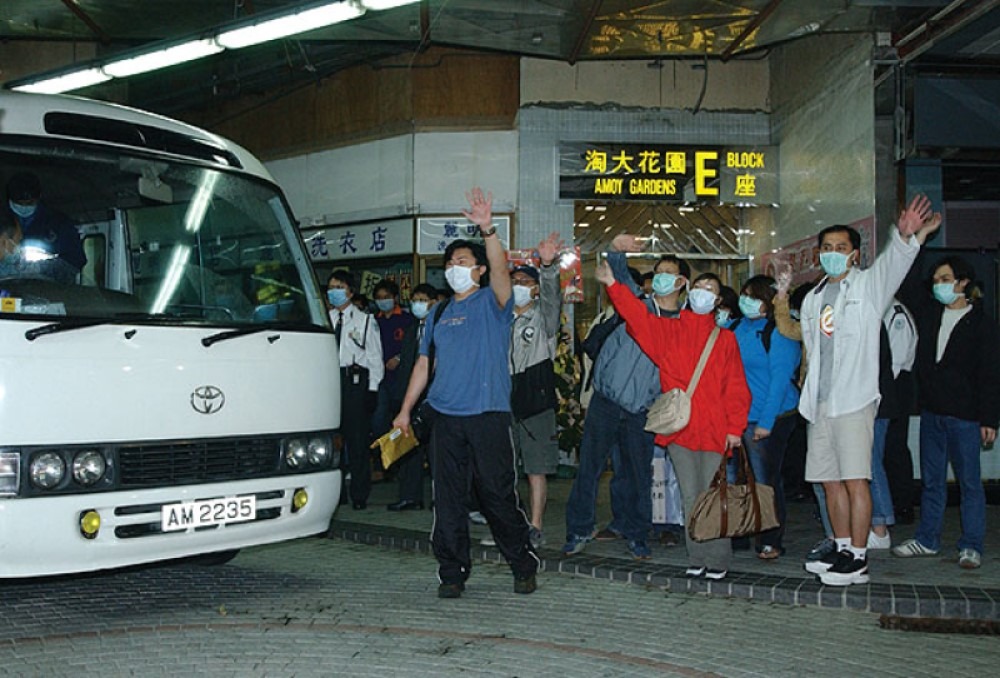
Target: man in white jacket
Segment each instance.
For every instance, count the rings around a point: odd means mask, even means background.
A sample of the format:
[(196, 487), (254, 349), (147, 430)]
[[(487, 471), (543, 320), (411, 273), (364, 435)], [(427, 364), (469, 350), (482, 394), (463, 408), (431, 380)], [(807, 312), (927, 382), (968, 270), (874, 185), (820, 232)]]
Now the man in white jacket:
[(867, 544), (872, 508), (870, 488), (874, 420), (880, 397), (878, 385), (881, 318), (927, 237), (940, 226), (941, 215), (932, 212), (929, 199), (917, 195), (901, 213), (896, 228), (891, 230), (888, 245), (870, 268), (859, 270), (860, 234), (848, 226), (830, 226), (819, 233), (820, 263), (827, 276), (805, 297), (800, 311), (803, 340), (810, 364), (798, 409), (809, 423), (806, 481), (822, 482), (837, 549), (822, 559), (805, 563), (807, 571), (817, 574), (825, 585), (845, 585), (868, 582)]

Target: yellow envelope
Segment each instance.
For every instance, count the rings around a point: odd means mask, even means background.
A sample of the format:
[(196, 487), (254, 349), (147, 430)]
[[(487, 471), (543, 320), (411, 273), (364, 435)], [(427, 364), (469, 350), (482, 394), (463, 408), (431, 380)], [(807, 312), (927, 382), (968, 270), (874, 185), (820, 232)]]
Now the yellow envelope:
[(381, 457), (383, 468), (387, 468), (419, 445), (419, 441), (411, 433), (405, 433), (399, 428), (395, 428), (377, 439), (370, 447), (373, 449), (377, 446), (381, 448)]

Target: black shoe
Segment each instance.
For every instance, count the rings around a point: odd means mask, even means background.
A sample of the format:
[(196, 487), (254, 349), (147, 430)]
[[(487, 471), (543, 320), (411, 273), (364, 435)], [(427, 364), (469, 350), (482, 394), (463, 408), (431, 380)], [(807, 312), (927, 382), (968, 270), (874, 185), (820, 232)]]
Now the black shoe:
[(368, 507), (367, 506), (366, 502), (359, 502), (355, 501), (357, 502), (353, 502), (352, 506), (354, 510), (364, 510)]
[(535, 575), (531, 575), (524, 578), (516, 578), (515, 577), (513, 591), (518, 594), (530, 594), (536, 591), (537, 587), (537, 584)]
[(842, 551), (841, 554), (846, 554), (846, 557), (842, 557), (827, 571), (819, 575), (821, 582), (826, 585), (837, 586), (846, 586), (854, 584), (865, 584), (869, 583), (868, 563), (867, 558), (856, 558), (848, 551)]
[(438, 598), (449, 599), (460, 598), (465, 588), (464, 583), (458, 582), (460, 583), (440, 583), (438, 589)]
[(825, 555), (815, 560), (809, 560), (805, 563), (804, 567), (807, 572), (818, 575), (828, 571), (839, 561), (844, 558), (853, 558), (852, 554), (846, 549), (839, 551), (836, 548)]
[(422, 510), (425, 507), (422, 501), (409, 500), (405, 499), (387, 506), (387, 510), (392, 511)]

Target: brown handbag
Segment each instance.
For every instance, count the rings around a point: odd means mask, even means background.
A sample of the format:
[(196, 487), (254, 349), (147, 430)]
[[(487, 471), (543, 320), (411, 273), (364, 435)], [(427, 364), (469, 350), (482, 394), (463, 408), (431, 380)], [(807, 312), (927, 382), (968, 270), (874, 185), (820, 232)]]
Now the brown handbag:
[(739, 461), (739, 469), (735, 483), (727, 482), (727, 456), (723, 455), (718, 469), (708, 489), (701, 493), (696, 500), (688, 520), (688, 530), (692, 539), (699, 542), (722, 538), (738, 537), (754, 534), (774, 528), (779, 525), (772, 486), (756, 482), (745, 449), (741, 446), (736, 448)]

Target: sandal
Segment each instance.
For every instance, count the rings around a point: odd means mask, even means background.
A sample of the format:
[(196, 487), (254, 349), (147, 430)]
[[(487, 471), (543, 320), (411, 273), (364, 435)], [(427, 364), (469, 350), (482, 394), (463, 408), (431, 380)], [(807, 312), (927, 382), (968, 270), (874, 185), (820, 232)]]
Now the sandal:
[(773, 560), (779, 558), (780, 554), (779, 550), (774, 547), (769, 545), (764, 545), (758, 553), (758, 557), (763, 560)]

